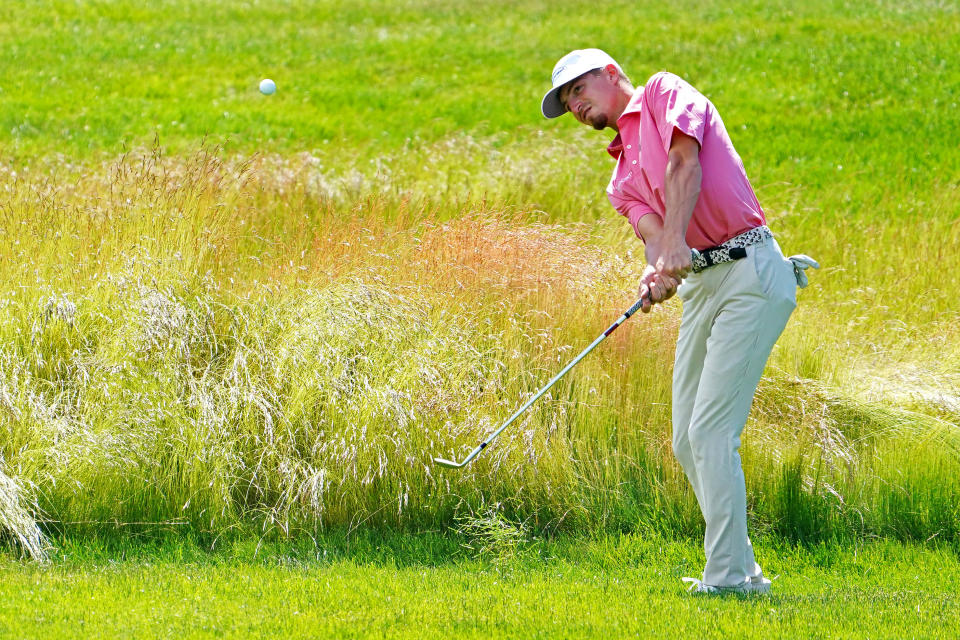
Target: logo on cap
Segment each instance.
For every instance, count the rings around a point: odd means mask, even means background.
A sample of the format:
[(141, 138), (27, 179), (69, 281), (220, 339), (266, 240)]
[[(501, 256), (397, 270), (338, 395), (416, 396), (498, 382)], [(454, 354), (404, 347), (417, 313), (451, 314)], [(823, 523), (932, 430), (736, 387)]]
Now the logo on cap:
[(556, 83), (556, 79), (564, 72), (566, 68), (580, 60), (581, 56), (580, 54), (572, 54), (562, 61), (563, 63), (554, 70), (552, 77), (552, 81)]

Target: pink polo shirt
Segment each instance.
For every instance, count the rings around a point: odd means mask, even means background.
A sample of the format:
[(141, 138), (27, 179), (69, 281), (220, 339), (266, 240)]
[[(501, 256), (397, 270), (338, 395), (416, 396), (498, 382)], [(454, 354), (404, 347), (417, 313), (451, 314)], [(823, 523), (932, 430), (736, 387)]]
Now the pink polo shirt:
[(734, 148), (718, 112), (710, 101), (680, 77), (667, 72), (659, 72), (651, 77), (646, 84), (635, 91), (626, 109), (617, 121), (619, 133), (609, 145), (608, 152), (618, 161), (606, 191), (610, 202), (631, 224), (639, 237), (637, 222), (646, 214), (665, 215), (664, 181), (670, 143), (675, 129), (696, 139), (700, 145), (699, 158), (702, 170), (701, 190), (686, 233), (687, 246), (701, 250), (718, 245), (730, 238), (751, 228), (765, 224), (765, 216), (747, 177), (741, 160)]

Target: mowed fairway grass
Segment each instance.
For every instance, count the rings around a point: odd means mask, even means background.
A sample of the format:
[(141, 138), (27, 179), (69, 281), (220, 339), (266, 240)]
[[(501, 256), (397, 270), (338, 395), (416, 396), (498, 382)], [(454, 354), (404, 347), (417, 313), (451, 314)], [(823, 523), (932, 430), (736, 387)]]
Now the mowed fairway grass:
[(228, 638), (340, 637), (345, 638), (487, 638), (736, 637), (873, 639), (878, 638), (950, 639), (960, 633), (958, 558), (950, 550), (883, 542), (847, 547), (825, 546), (804, 549), (758, 544), (768, 567), (782, 573), (773, 597), (692, 597), (683, 592), (679, 580), (703, 560), (692, 543), (622, 536), (591, 540), (557, 540), (528, 549), (522, 556), (501, 562), (476, 562), (463, 557), (449, 537), (430, 536), (362, 541), (348, 556), (324, 548), (296, 551), (245, 546), (210, 554), (180, 543), (127, 550), (119, 560), (116, 551), (81, 549), (50, 568), (3, 561), (0, 565), (0, 633), (11, 638), (89, 637)]
[[(636, 637), (957, 638), (960, 561), (960, 197), (960, 63), (960, 6), (942, 1), (677, 2), (397, 1), (27, 0), (0, 7), (0, 638), (115, 637)], [(628, 322), (463, 472), (436, 469), (431, 456), (462, 457), (633, 302), (643, 247), (605, 200), (609, 138), (566, 119), (542, 121), (538, 106), (556, 58), (571, 49), (597, 46), (617, 57), (637, 85), (662, 68), (687, 78), (717, 104), (785, 254), (805, 252), (821, 261), (765, 371), (741, 447), (757, 558), (776, 580), (771, 598), (693, 598), (679, 579), (700, 573), (702, 524), (697, 505), (670, 451), (670, 376), (680, 305), (676, 300)], [(273, 97), (255, 89), (264, 76), (278, 82)]]

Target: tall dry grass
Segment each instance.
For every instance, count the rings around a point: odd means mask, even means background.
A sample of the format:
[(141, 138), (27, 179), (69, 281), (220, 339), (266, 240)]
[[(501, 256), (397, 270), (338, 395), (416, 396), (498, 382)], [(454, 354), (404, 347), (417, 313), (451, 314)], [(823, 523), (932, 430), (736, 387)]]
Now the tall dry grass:
[[(432, 455), (459, 456), (470, 450), (629, 305), (641, 266), (636, 246), (615, 245), (605, 224), (543, 222), (543, 213), (502, 204), (518, 194), (489, 187), (457, 203), (444, 203), (425, 172), (417, 189), (390, 188), (378, 167), (372, 174), (326, 172), (314, 159), (248, 158), (228, 160), (208, 148), (185, 160), (140, 152), (93, 171), (64, 168), (27, 175), (0, 174), (0, 228), (10, 241), (0, 260), (0, 450), (5, 490), (1, 526), (30, 553), (40, 554), (43, 534), (178, 529), (201, 534), (307, 535), (324, 527), (427, 526), (450, 523), (460, 510), (496, 501), (542, 530), (595, 527), (692, 532), (700, 525), (697, 508), (669, 449), (669, 378), (680, 306), (675, 301), (624, 326), (461, 473), (433, 468)], [(889, 340), (888, 328), (867, 312), (871, 342), (848, 330), (862, 312), (828, 313), (802, 309), (771, 361), (743, 447), (754, 521), (758, 527), (801, 539), (862, 534), (956, 538), (960, 527), (953, 499), (958, 488), (957, 411), (946, 401), (865, 393), (844, 376), (843, 355), (856, 362)], [(886, 270), (859, 263), (857, 278), (886, 283)], [(822, 284), (810, 291), (822, 309), (831, 289)], [(957, 329), (941, 306), (942, 335)], [(800, 232), (786, 224), (786, 240)]]

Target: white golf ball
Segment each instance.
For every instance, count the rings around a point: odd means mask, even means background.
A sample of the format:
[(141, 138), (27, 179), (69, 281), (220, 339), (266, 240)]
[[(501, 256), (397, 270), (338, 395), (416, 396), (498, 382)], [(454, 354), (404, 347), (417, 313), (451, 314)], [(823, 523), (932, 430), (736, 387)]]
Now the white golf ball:
[(276, 90), (276, 86), (275, 82), (271, 79), (267, 78), (262, 80), (259, 85), (259, 91), (265, 95), (269, 95), (273, 94)]

